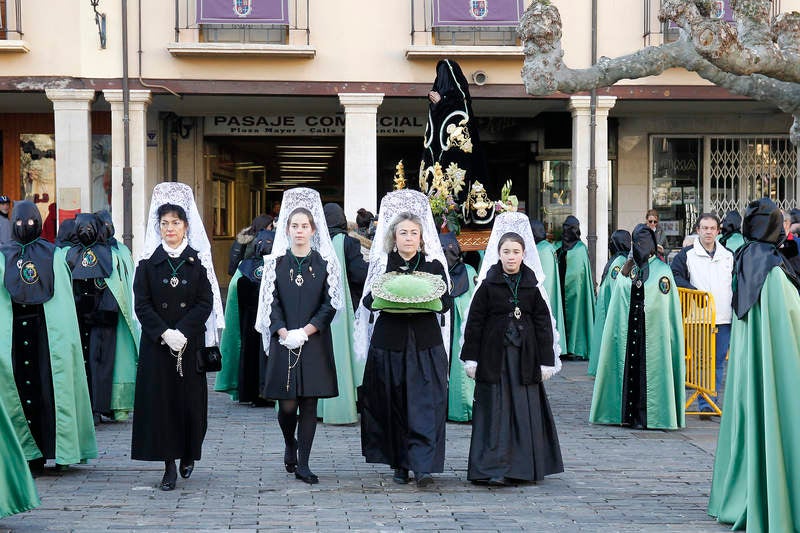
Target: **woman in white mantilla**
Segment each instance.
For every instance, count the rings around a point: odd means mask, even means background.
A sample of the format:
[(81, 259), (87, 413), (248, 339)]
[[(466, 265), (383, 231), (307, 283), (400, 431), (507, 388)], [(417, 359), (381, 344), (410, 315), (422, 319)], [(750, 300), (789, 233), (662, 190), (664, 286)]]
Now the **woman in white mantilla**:
[(294, 473), (296, 478), (310, 484), (318, 483), (318, 477), (309, 469), (309, 458), (316, 428), (318, 399), (339, 396), (330, 325), (337, 311), (343, 307), (344, 294), (340, 274), (340, 265), (329, 235), (319, 194), (315, 191), (304, 187), (284, 191), (272, 253), (265, 258), (255, 327), (262, 335), (267, 360), (262, 397), (279, 401), (278, 421), (285, 440), (284, 466), (287, 472)]
[[(387, 194), (381, 202), (378, 224), (363, 298), (356, 317), (356, 353), (366, 360), (363, 382), (358, 392), (362, 430), (362, 452), (368, 462), (387, 464), (394, 469), (394, 481), (401, 484), (409, 482), (409, 470), (413, 470), (418, 487), (424, 487), (434, 482), (431, 473), (442, 472), (444, 467), (447, 396), (449, 328), (447, 316), (451, 303), (445, 257), (440, 245), (427, 197), (418, 191), (401, 190)], [(411, 283), (420, 280), (429, 286), (415, 304), (410, 304), (412, 299), (390, 289), (387, 280), (392, 277), (407, 289)]]
[(508, 212), (496, 217), (478, 279), (478, 284), (467, 312), (461, 355), (468, 375), (476, 380), (472, 433), (467, 477), (471, 482), (502, 486), (517, 481), (538, 481), (551, 474), (563, 472), (563, 465), (556, 429), (543, 384), (560, 369), (560, 351), (558, 334), (543, 284), (544, 275), (528, 218), (524, 214)]
[(207, 427), (207, 385), (205, 373), (198, 370), (198, 351), (205, 346), (215, 346), (218, 341), (218, 331), (224, 324), (219, 289), (211, 260), (210, 245), (190, 187), (181, 183), (168, 182), (159, 184), (154, 188), (146, 230), (144, 250), (136, 270), (134, 282), (135, 311), (142, 327), (135, 397), (131, 459), (164, 462), (166, 469), (159, 488), (166, 491), (173, 490), (177, 481), (176, 459), (180, 460), (179, 472), (186, 479), (192, 474), (195, 462), (201, 458), (202, 445)]

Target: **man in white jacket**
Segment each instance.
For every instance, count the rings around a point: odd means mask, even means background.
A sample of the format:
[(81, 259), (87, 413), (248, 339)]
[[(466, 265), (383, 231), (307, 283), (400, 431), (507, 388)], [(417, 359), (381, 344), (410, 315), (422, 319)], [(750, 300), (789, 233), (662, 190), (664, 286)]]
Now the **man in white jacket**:
[[(720, 230), (720, 221), (715, 214), (705, 213), (700, 216), (698, 223), (698, 236), (693, 245), (683, 248), (672, 261), (671, 267), (677, 286), (709, 292), (713, 295), (716, 308), (716, 390), (717, 396), (714, 400), (716, 404), (724, 385), (725, 363), (730, 341), (732, 310), (732, 288), (733, 254), (725, 247), (717, 244), (716, 238)], [(712, 411), (705, 398), (699, 397), (698, 401), (699, 411)]]

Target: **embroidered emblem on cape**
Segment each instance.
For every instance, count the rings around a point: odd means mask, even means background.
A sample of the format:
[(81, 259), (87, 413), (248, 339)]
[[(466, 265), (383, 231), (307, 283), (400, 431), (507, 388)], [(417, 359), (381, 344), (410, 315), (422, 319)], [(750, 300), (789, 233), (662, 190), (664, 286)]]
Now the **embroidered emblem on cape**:
[(633, 266), (630, 272), (630, 277), (632, 280), (636, 280), (637, 276), (638, 276), (639, 270), (638, 266)]
[(96, 266), (98, 262), (96, 254), (90, 249), (86, 249), (82, 255), (81, 264), (82, 267), (88, 267), (90, 268)]
[(32, 261), (27, 261), (21, 266), (20, 271), (20, 276), (24, 283), (31, 285), (37, 283), (39, 280), (39, 276), (38, 271), (35, 265)]
[(106, 288), (107, 286), (105, 279), (101, 278), (95, 278), (94, 280), (94, 284), (96, 288), (101, 290)]
[(253, 270), (253, 277), (257, 279), (261, 279), (263, 274), (263, 265), (259, 266)]
[(470, 12), (471, 16), (475, 19), (480, 20), (486, 17), (488, 13), (488, 0), (470, 0)]
[(662, 276), (659, 280), (659, 289), (663, 294), (667, 294), (670, 292), (671, 284), (670, 279), (666, 276)]
[(252, 11), (252, 5), (254, 0), (233, 0), (233, 9), (235, 14), (239, 17), (246, 17), (250, 15)]
[(616, 266), (611, 270), (611, 274), (610, 274), (612, 279), (616, 279), (621, 269), (620, 266)]

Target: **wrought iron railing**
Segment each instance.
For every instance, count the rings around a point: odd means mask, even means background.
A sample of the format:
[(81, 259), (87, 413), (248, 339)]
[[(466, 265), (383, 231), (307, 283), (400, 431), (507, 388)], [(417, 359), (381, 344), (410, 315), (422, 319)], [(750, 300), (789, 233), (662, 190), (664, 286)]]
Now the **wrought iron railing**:
[(289, 25), (273, 24), (233, 23), (227, 24), (198, 24), (197, 19), (197, 0), (175, 0), (174, 7), (174, 17), (175, 21), (174, 34), (175, 42), (196, 42), (200, 41), (211, 42), (265, 43), (274, 44), (295, 44), (304, 41), (307, 46), (310, 42), (309, 7), (310, 0), (289, 0)]
[(0, 0), (0, 40), (17, 39), (21, 39), (23, 35), (22, 26), (21, 0)]
[(433, 14), (433, 0), (410, 0), (411, 33), (410, 33), (411, 45), (432, 44), (446, 45), (477, 46), (491, 45), (512, 46), (520, 44), (515, 26), (435, 26)]

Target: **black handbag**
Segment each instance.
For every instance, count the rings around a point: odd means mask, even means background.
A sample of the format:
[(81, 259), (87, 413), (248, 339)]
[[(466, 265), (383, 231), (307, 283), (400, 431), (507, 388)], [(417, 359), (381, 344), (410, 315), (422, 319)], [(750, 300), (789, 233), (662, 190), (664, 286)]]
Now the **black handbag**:
[(217, 372), (222, 369), (222, 356), (218, 346), (210, 346), (197, 349), (197, 363), (196, 365), (198, 373)]

